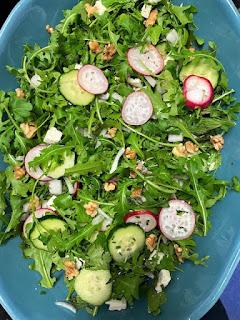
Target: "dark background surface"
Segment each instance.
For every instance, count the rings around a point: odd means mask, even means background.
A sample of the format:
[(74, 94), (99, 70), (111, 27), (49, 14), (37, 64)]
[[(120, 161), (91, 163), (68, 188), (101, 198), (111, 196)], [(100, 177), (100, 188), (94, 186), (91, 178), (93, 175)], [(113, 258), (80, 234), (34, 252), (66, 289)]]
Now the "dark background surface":
[[(201, 319), (203, 320), (227, 320), (228, 318), (221, 302), (219, 300), (216, 305), (210, 310), (206, 316)], [(3, 3), (1, 3), (0, 16), (0, 26), (2, 25), (11, 10), (18, 1), (14, 0), (5, 0), (4, 2), (4, 6), (2, 5)], [(11, 319), (0, 305), (0, 320), (11, 320)], [(240, 8), (240, 0), (235, 0), (234, 2), (238, 8), (239, 6)], [(31, 320), (35, 320), (33, 319), (28, 319)], [(2, 2), (4, 0), (0, 0)], [(56, 319), (52, 319), (50, 320), (54, 320)], [(239, 303), (239, 300), (238, 302), (235, 303)]]

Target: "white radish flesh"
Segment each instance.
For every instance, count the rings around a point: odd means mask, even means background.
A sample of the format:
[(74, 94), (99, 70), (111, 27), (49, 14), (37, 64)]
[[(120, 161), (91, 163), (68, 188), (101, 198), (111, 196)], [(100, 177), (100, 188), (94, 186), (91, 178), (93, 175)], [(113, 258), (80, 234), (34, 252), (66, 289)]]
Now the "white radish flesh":
[(80, 86), (85, 90), (90, 93), (95, 94), (102, 94), (106, 92), (108, 88), (108, 81), (101, 69), (97, 68), (96, 66), (90, 65), (85, 65), (79, 70), (78, 75), (78, 81)]
[(153, 74), (158, 74), (163, 70), (164, 66), (164, 60), (163, 58), (157, 49), (157, 48), (152, 45), (148, 45), (145, 49), (137, 48), (130, 48), (127, 54), (128, 62), (129, 64), (134, 70), (143, 75), (149, 76)]
[(153, 108), (152, 103), (148, 95), (143, 92), (134, 92), (129, 95), (126, 99), (122, 109), (122, 117), (124, 121), (125, 122), (130, 125), (142, 125), (148, 121), (151, 117), (153, 113)]
[(61, 195), (63, 192), (62, 186), (62, 182), (63, 181), (59, 180), (53, 179), (55, 180), (50, 181), (48, 185), (49, 185), (49, 193), (53, 195)]
[(166, 238), (173, 241), (186, 239), (190, 237), (194, 231), (195, 225), (195, 214), (192, 208), (189, 204), (182, 200), (170, 200), (169, 203), (169, 208), (165, 208), (161, 209), (159, 216), (159, 226), (162, 233)]
[(157, 224), (156, 218), (155, 217), (151, 211), (145, 210), (141, 210), (137, 211), (134, 211), (127, 214), (124, 218), (125, 222), (127, 223), (131, 223), (139, 225), (145, 232), (148, 232), (156, 228)]
[(186, 106), (192, 109), (199, 107), (203, 109), (210, 105), (213, 99), (214, 95), (214, 90), (211, 83), (208, 79), (201, 77), (193, 75), (191, 75), (185, 79), (183, 86), (183, 93), (185, 98), (185, 102)]
[(28, 217), (25, 221), (23, 227), (23, 234), (25, 238), (28, 238), (27, 231), (27, 225), (34, 222), (34, 216), (37, 219), (39, 219), (45, 216), (47, 214), (45, 213), (50, 213), (54, 215), (55, 215), (54, 211), (49, 208), (44, 208), (40, 209), (37, 209), (34, 214), (30, 214)]
[(33, 178), (37, 180), (44, 181), (46, 182), (52, 180), (52, 178), (45, 175), (40, 167), (32, 168), (29, 167), (29, 163), (35, 159), (36, 157), (40, 156), (42, 150), (46, 148), (47, 146), (48, 145), (41, 144), (31, 149), (27, 154), (25, 158), (25, 167), (28, 174)]

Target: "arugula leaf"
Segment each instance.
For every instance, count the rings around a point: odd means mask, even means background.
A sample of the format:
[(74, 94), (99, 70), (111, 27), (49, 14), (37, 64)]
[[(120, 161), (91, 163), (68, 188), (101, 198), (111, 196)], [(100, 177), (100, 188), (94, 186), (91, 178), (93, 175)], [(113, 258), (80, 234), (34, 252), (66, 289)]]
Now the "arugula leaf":
[(194, 191), (195, 192), (194, 195), (197, 201), (198, 201), (199, 207), (200, 210), (203, 223), (203, 235), (206, 236), (207, 232), (207, 224), (208, 214), (207, 210), (205, 206), (205, 202), (204, 195), (199, 184), (198, 178), (196, 174), (196, 172), (198, 172), (197, 164), (194, 163), (194, 161), (190, 161), (189, 164), (189, 174)]
[(102, 246), (98, 244), (94, 244), (90, 246), (87, 253), (88, 257), (88, 268), (89, 266), (92, 268), (98, 270), (109, 270), (109, 264), (112, 259), (109, 252), (104, 252), (104, 250)]
[(79, 175), (86, 175), (90, 173), (92, 174), (99, 175), (102, 171), (105, 165), (101, 161), (95, 162), (97, 161), (90, 161), (86, 163), (79, 163), (74, 166), (73, 167), (68, 169), (65, 171), (66, 175), (78, 174)]
[(31, 112), (33, 109), (33, 107), (31, 103), (23, 99), (19, 99), (15, 97), (14, 98), (12, 97), (10, 105), (15, 119), (16, 121), (23, 122), (25, 119), (30, 117)]
[(53, 265), (52, 258), (52, 253), (47, 251), (38, 249), (33, 246), (31, 246), (24, 249), (24, 254), (26, 258), (29, 258), (34, 260), (34, 264), (30, 265), (30, 269), (39, 272), (42, 278), (41, 277), (40, 285), (45, 288), (52, 288), (57, 278), (53, 277), (52, 277), (51, 273)]
[(154, 314), (152, 315), (157, 316), (160, 312), (160, 308), (162, 304), (166, 303), (167, 299), (165, 294), (166, 293), (162, 292), (157, 293), (155, 289), (151, 287), (147, 291), (147, 295), (148, 309), (149, 313)]
[(236, 192), (240, 192), (240, 181), (238, 177), (236, 176), (235, 175), (232, 179), (232, 186), (231, 184), (232, 189), (236, 191)]
[(113, 292), (120, 298), (124, 296), (130, 305), (131, 304), (132, 304), (134, 299), (138, 299), (139, 297), (139, 288), (142, 282), (143, 282), (143, 278), (140, 276), (136, 274), (130, 274), (132, 273), (125, 275), (119, 275), (115, 280), (114, 278), (113, 287)]

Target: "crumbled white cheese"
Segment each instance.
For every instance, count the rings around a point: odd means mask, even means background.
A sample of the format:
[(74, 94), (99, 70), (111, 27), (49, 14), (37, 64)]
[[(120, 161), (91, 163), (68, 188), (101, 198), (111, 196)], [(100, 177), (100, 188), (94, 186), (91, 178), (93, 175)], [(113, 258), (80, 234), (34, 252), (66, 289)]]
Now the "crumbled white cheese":
[(54, 127), (51, 127), (47, 132), (44, 139), (44, 142), (48, 144), (53, 144), (57, 143), (61, 140), (62, 136), (62, 132)]
[(129, 77), (128, 76), (127, 81), (131, 86), (138, 88), (142, 88), (142, 83), (140, 79), (138, 78), (133, 78)]
[(144, 17), (146, 19), (148, 19), (149, 16), (151, 11), (152, 7), (153, 6), (144, 4), (141, 10), (141, 14), (143, 18)]
[(101, 231), (103, 231), (103, 232), (107, 230), (108, 230), (108, 229), (112, 223), (113, 219), (111, 218), (107, 219), (104, 219), (104, 220), (101, 227)]
[(79, 270), (84, 267), (85, 263), (85, 260), (84, 260), (80, 258), (74, 257), (74, 259), (76, 263), (76, 268)]
[(42, 80), (40, 76), (37, 74), (35, 74), (30, 80), (30, 84), (31, 88), (36, 88), (40, 86)]
[(107, 92), (108, 93), (101, 94), (99, 97), (100, 100), (104, 100), (105, 101), (109, 99), (110, 94)]
[(83, 65), (81, 64), (75, 64), (75, 70), (80, 70), (81, 69)]
[(94, 6), (97, 10), (96, 12), (98, 13), (96, 14), (103, 15), (107, 9), (102, 3), (101, 0), (100, 0), (96, 1), (96, 2)]
[(112, 98), (115, 100), (119, 101), (121, 104), (123, 101), (123, 97), (119, 94), (115, 92), (112, 93)]
[(177, 142), (181, 142), (183, 141), (183, 137), (182, 133), (178, 135), (174, 134), (169, 134), (168, 137), (168, 142), (172, 142), (173, 143)]
[(50, 194), (54, 195), (58, 195), (62, 194), (63, 190), (62, 189), (62, 182), (63, 181), (59, 180), (54, 179), (54, 180), (49, 181), (49, 190)]
[(158, 293), (161, 292), (162, 292), (162, 286), (165, 287), (168, 285), (171, 280), (171, 276), (169, 270), (163, 269), (159, 272), (158, 279), (155, 289)]
[(54, 211), (56, 210), (54, 206), (53, 205), (54, 201), (56, 198), (55, 194), (54, 196), (52, 196), (49, 200), (45, 200), (42, 204), (42, 208), (48, 208), (53, 210)]
[(179, 36), (176, 30), (174, 29), (172, 29), (166, 36), (166, 40), (169, 42), (174, 45), (178, 42), (179, 38)]
[(23, 156), (17, 156), (16, 159), (18, 161), (23, 161), (25, 157)]
[(157, 258), (158, 258), (157, 264), (161, 264), (160, 263), (164, 256), (164, 253), (160, 252), (159, 252), (155, 249), (151, 254), (148, 259), (148, 260), (152, 261), (150, 260), (154, 260), (152, 259), (156, 257)]
[(158, 3), (162, 0), (148, 0), (148, 4), (149, 3), (153, 5)]
[(123, 298), (120, 300), (112, 299), (104, 303), (108, 305), (109, 305), (109, 310), (112, 311), (118, 311), (125, 310), (127, 307), (127, 303), (125, 298)]

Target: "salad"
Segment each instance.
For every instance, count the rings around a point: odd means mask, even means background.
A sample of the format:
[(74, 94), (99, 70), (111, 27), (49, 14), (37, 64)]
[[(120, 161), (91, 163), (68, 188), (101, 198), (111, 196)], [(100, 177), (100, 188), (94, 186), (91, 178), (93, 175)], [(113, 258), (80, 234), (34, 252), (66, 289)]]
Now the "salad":
[(193, 32), (197, 29), (192, 19), (197, 10), (194, 6), (177, 6), (166, 0), (131, 1), (125, 0), (82, 0), (72, 10), (66, 10), (64, 19), (56, 27), (46, 26), (50, 39), (46, 47), (26, 45), (21, 68), (6, 67), (19, 81), (19, 88), (9, 92), (0, 91), (0, 148), (7, 166), (0, 174), (0, 244), (19, 234), (22, 238), (22, 249), (25, 257), (33, 260), (31, 268), (41, 275), (40, 285), (44, 288), (52, 288), (56, 282), (55, 271), (63, 271), (68, 293), (58, 304), (73, 311), (84, 308), (94, 316), (101, 305), (107, 304), (110, 310), (122, 310), (133, 304), (135, 299), (145, 295), (148, 302), (148, 311), (154, 315), (159, 314), (161, 306), (166, 302), (166, 288), (170, 283), (173, 272), (180, 269), (183, 263), (189, 261), (197, 265), (205, 265), (209, 256), (201, 257), (197, 254), (195, 239), (199, 236), (206, 236), (211, 227), (211, 206), (224, 197), (228, 189), (240, 190), (240, 184), (237, 176), (230, 182), (215, 178), (215, 171), (221, 164), (221, 151), (224, 146), (224, 134), (234, 126), (240, 107), (233, 96), (234, 90), (229, 89), (227, 76), (221, 63), (216, 57), (216, 44), (211, 41), (207, 43)]

